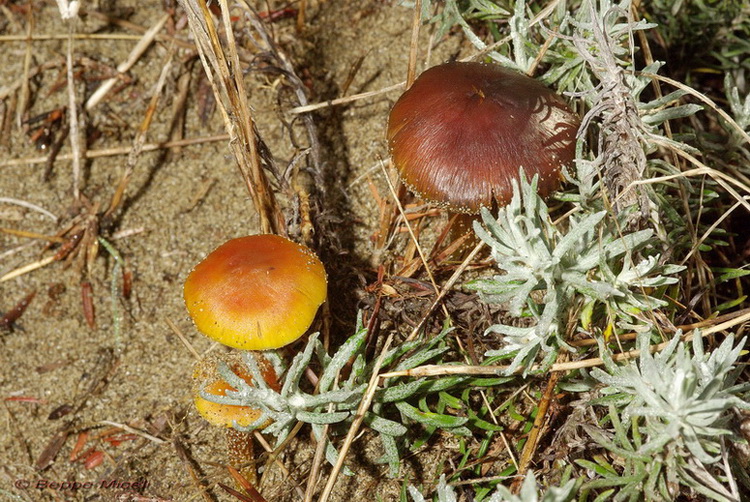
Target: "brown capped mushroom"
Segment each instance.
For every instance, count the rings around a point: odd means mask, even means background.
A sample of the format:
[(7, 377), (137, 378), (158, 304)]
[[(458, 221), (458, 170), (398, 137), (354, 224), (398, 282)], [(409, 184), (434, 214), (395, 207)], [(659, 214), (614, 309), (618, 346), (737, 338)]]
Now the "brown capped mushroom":
[(528, 178), (539, 175), (539, 193), (545, 196), (559, 186), (561, 167), (572, 162), (575, 152), (575, 137), (580, 121), (559, 96), (539, 82), (522, 74), (493, 64), (452, 62), (431, 68), (420, 75), (414, 83), (399, 99), (390, 112), (387, 135), (393, 160), (405, 185), (418, 196), (456, 212), (477, 213), (481, 207), (508, 204), (512, 195), (512, 180), (517, 179), (521, 167)]

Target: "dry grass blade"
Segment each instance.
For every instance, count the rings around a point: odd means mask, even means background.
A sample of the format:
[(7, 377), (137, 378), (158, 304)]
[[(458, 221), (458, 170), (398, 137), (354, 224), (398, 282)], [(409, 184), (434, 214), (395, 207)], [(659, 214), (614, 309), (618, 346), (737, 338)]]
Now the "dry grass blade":
[[(397, 210), (403, 218), (404, 223), (415, 246), (426, 272), (436, 293), (439, 290), (433, 274), (426, 257), (412, 227), (396, 192), (396, 188), (390, 178), (383, 164), (380, 165), (383, 170), (383, 174), (395, 203)], [(448, 318), (449, 316), (448, 311), (444, 307), (444, 312)]]
[(2, 276), (0, 276), (0, 283), (10, 280), (43, 267), (51, 263), (56, 260), (56, 256), (52, 255), (18, 268), (5, 274)]
[(750, 135), (741, 127), (737, 123), (728, 113), (723, 110), (712, 100), (702, 93), (696, 90), (691, 87), (673, 79), (660, 75), (644, 72), (639, 72), (640, 75), (664, 82), (677, 88), (693, 96), (703, 102), (718, 114), (750, 144)]
[[(394, 371), (380, 374), (380, 378), (388, 378), (408, 376), (413, 377), (428, 377), (452, 375), (487, 375), (496, 376), (504, 373), (511, 366), (503, 365), (489, 365), (485, 366), (467, 365), (424, 365), (408, 370)], [(549, 372), (569, 371), (577, 369), (601, 366), (605, 363), (602, 358), (591, 358), (584, 360), (556, 363), (549, 368)], [(703, 336), (727, 330), (750, 321), (750, 310), (742, 315), (713, 326), (702, 331)], [(634, 359), (640, 356), (641, 350), (636, 349), (628, 351), (612, 354), (612, 361), (619, 362)], [(650, 346), (650, 352), (654, 353), (662, 350), (668, 346), (670, 341)], [(682, 335), (682, 341), (690, 341), (693, 337), (693, 332)], [(541, 365), (535, 365), (528, 371), (532, 372), (541, 369)], [(524, 368), (519, 368), (516, 373), (522, 373)]]
[(167, 442), (162, 439), (140, 430), (132, 427), (125, 424), (115, 422), (107, 420), (102, 420), (99, 424), (109, 425), (125, 431), (129, 433), (137, 435), (142, 437), (154, 443), (159, 444), (164, 444)]
[(0, 227), (0, 232), (19, 237), (34, 239), (43, 240), (56, 243), (63, 243), (66, 241), (62, 237), (56, 236), (52, 236), (39, 233), (35, 232), (3, 227)]
[[(227, 466), (228, 471), (237, 484), (250, 496), (246, 499), (252, 502), (266, 502), (266, 500), (257, 490), (238, 470), (231, 466)], [(219, 485), (230, 493), (227, 487), (220, 483)], [(240, 500), (245, 500), (244, 498)]]
[[(165, 149), (229, 140), (230, 136), (226, 134), (217, 135), (193, 138), (188, 138), (180, 140), (157, 143), (147, 143), (142, 146), (141, 152), (148, 152)], [(106, 157), (124, 155), (129, 154), (132, 150), (132, 146), (126, 147), (116, 147), (94, 150), (88, 150), (83, 154), (86, 160)], [(0, 162), (0, 167), (11, 167), (25, 165), (45, 164), (49, 158), (45, 156), (43, 157), (33, 157), (18, 159), (12, 159)], [(73, 158), (71, 154), (58, 155), (57, 160), (70, 160)], [(11, 199), (0, 196), (0, 202), (10, 201)], [(50, 217), (58, 219), (49, 213)]]
[(440, 291), (437, 297), (423, 317), (419, 324), (414, 328), (406, 340), (407, 341), (413, 340), (418, 334), (429, 316), (442, 301), (469, 265), (474, 258), (484, 247), (484, 242), (480, 241), (466, 257), (450, 278), (448, 280)]
[[(73, 33), (71, 36), (74, 40), (121, 40), (126, 41), (135, 40), (139, 40), (142, 36), (117, 33), (108, 34), (106, 33)], [(31, 36), (30, 41), (48, 41), (67, 40), (70, 35), (64, 34), (36, 34)], [(22, 35), (1, 35), (0, 42), (20, 42), (29, 40), (29, 37)], [(187, 48), (193, 48), (189, 44)]]
[[(123, 73), (128, 72), (139, 59), (154, 40), (157, 34), (164, 26), (169, 18), (168, 13), (156, 22), (152, 28), (148, 30), (132, 50), (127, 59), (117, 67), (118, 72)], [(86, 110), (90, 110), (96, 106), (117, 83), (117, 78), (113, 77), (105, 82), (94, 92), (85, 105)]]
[(370, 91), (356, 94), (319, 103), (310, 104), (308, 105), (295, 107), (289, 110), (290, 113), (297, 114), (307, 113), (332, 106), (340, 105), (358, 101), (359, 100), (382, 95), (394, 91), (403, 89), (406, 85), (406, 82), (402, 82), (374, 91)]
[[(329, 428), (327, 423), (323, 428), (322, 436), (317, 445), (309, 475), (304, 498), (304, 502), (312, 502), (315, 490), (317, 484), (324, 458)], [(329, 412), (333, 410), (332, 405), (329, 405)]]
[[(29, 105), (30, 96), (31, 66), (32, 58), (33, 54), (31, 41), (27, 39), (25, 51), (23, 70), (23, 77), (21, 81), (21, 90), (18, 103), (16, 109), (16, 122), (19, 129), (22, 125), (23, 119)], [(34, 19), (33, 15), (34, 9), (28, 9), (27, 18), (27, 37), (31, 37), (34, 27)]]
[[(674, 152), (699, 167), (676, 174), (650, 178), (643, 180), (634, 181), (632, 185), (654, 184), (678, 178), (685, 177), (708, 175), (725, 190), (734, 197), (737, 202), (745, 207), (750, 213), (750, 202), (746, 199), (750, 198), (750, 187), (733, 177), (715, 169), (709, 167), (693, 156), (688, 153), (678, 149), (674, 149)], [(733, 188), (729, 185), (734, 185), (743, 190), (748, 195), (742, 196)], [(661, 141), (654, 140), (654, 144), (659, 144), (668, 148), (671, 146)]]
[(218, 483), (218, 486), (234, 497), (238, 500), (242, 502), (265, 502), (266, 499), (262, 498), (259, 493), (258, 495), (259, 499), (254, 496), (249, 496), (244, 494), (222, 483)]
[(414, 3), (413, 12), (412, 27), (407, 75), (406, 86), (408, 89), (413, 83), (416, 77), (416, 72), (417, 60), (419, 49), (419, 34), (421, 22), (422, 0), (416, 0)]
[(26, 208), (40, 213), (50, 218), (56, 223), (59, 219), (54, 214), (47, 210), (35, 204), (22, 200), (14, 198), (6, 197), (0, 197), (0, 203), (4, 203), (11, 204)]
[(172, 320), (167, 318), (165, 321), (170, 328), (180, 340), (188, 351), (192, 354), (196, 361), (200, 361), (201, 357), (200, 355), (182, 332)]
[(266, 174), (261, 165), (254, 125), (246, 99), (247, 94), (242, 79), (244, 73), (240, 66), (231, 26), (229, 9), (226, 0), (220, 1), (227, 48), (222, 44), (211, 14), (205, 2), (193, 0), (179, 0), (186, 13), (205, 72), (210, 83), (224, 121), (226, 129), (230, 136), (230, 147), (258, 212), (260, 217), (261, 231), (265, 233), (285, 234), (284, 219), (280, 211)]
[(330, 475), (322, 494), (319, 499), (319, 502), (327, 502), (330, 496), (337, 477), (343, 467), (344, 460), (364, 420), (366, 414), (371, 404), (379, 385), (379, 372), (385, 356), (390, 348), (391, 343), (393, 339), (393, 334), (390, 334), (383, 346), (381, 353), (375, 363), (369, 383), (364, 396), (357, 410), (356, 414), (342, 446), (336, 463)]
[(210, 495), (202, 480), (197, 468), (195, 460), (191, 457), (190, 453), (176, 435), (172, 440), (172, 444), (178, 457), (187, 471), (194, 487), (198, 490), (198, 492), (206, 502), (216, 502), (215, 498)]
[[(554, 394), (555, 388), (561, 375), (561, 372), (553, 372), (549, 377), (545, 390), (537, 406), (537, 413), (524, 445), (519, 462), (516, 466), (518, 475), (513, 481), (511, 491), (517, 494), (520, 489), (526, 474), (532, 462), (539, 443), (541, 439), (543, 426), (547, 420), (548, 413)], [(558, 358), (563, 357), (562, 353)]]
[(68, 96), (68, 112), (70, 128), (69, 136), (71, 143), (73, 170), (73, 197), (77, 202), (80, 198), (80, 182), (82, 162), (82, 147), (86, 144), (80, 141), (80, 134), (78, 122), (78, 109), (75, 90), (75, 84), (73, 66), (73, 34), (77, 15), (67, 19), (68, 29), (66, 60), (66, 73)]

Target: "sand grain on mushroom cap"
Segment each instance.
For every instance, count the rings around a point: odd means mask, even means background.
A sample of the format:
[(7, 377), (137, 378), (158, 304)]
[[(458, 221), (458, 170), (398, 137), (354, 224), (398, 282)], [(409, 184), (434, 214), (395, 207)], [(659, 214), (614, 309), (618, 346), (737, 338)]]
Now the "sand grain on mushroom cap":
[(184, 297), (187, 308), (198, 329), (208, 336), (226, 345), (240, 349), (259, 350), (278, 348), (299, 338), (310, 326), (320, 305), (325, 301), (327, 294), (327, 281), (324, 266), (311, 250), (280, 236), (267, 234), (242, 237), (228, 241), (207, 256), (189, 275), (184, 286)]
[(559, 96), (539, 82), (517, 72), (493, 64), (455, 62), (436, 66), (425, 71), (399, 99), (391, 110), (387, 134), (391, 155), (404, 183), (420, 197), (454, 211), (476, 213), (482, 207), (507, 204), (512, 194), (511, 181), (517, 178), (521, 167), (529, 178), (538, 173), (540, 194), (546, 195), (559, 185), (561, 167), (572, 162), (575, 151), (575, 135), (580, 121)]

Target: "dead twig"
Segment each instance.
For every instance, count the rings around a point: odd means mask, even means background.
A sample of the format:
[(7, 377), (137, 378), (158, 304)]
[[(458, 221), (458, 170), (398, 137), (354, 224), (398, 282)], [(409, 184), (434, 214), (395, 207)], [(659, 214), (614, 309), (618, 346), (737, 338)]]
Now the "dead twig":
[(20, 86), (21, 90), (18, 103), (16, 109), (16, 122), (19, 129), (22, 125), (24, 117), (29, 106), (30, 96), (30, 75), (32, 56), (32, 44), (30, 38), (32, 34), (34, 26), (34, 19), (33, 15), (34, 9), (28, 8), (27, 15), (27, 37), (26, 48), (24, 57), (23, 72), (23, 76)]

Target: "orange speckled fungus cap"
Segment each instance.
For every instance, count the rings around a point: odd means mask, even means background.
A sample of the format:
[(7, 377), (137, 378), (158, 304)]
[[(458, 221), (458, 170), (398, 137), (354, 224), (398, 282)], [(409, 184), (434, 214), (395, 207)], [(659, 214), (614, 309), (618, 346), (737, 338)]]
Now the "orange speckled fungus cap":
[[(199, 394), (194, 395), (194, 402), (196, 409), (203, 418), (214, 425), (229, 427), (236, 425), (242, 427), (247, 427), (259, 419), (262, 411), (244, 406), (223, 404), (219, 404), (206, 399)], [(223, 380), (218, 380), (207, 385), (203, 389), (206, 393), (218, 396), (224, 396), (227, 390), (236, 390)]]
[(453, 62), (432, 67), (420, 75), (413, 84), (397, 101), (390, 112), (387, 134), (391, 155), (405, 185), (418, 196), (456, 212), (477, 213), (481, 208), (507, 204), (512, 196), (512, 180), (517, 179), (521, 167), (529, 179), (537, 173), (539, 193), (545, 195), (559, 187), (561, 167), (572, 162), (575, 154), (575, 137), (580, 121), (559, 96), (539, 82), (520, 73), (493, 64)]
[(187, 309), (199, 330), (216, 341), (235, 348), (250, 350), (262, 350), (278, 348), (296, 340), (309, 328), (320, 305), (325, 301), (327, 294), (327, 279), (323, 264), (311, 250), (280, 236), (269, 234), (249, 236), (230, 240), (209, 254), (189, 275), (184, 286), (184, 297)]
[[(233, 427), (235, 424), (240, 427), (248, 427), (259, 419), (262, 411), (250, 407), (215, 403), (203, 397), (197, 389), (194, 394), (194, 402), (196, 409), (203, 418), (215, 426)], [(261, 356), (256, 357), (263, 377), (266, 382), (273, 390), (280, 391), (280, 386), (276, 373), (270, 362)], [(224, 396), (227, 391), (236, 391), (227, 382), (220, 378), (216, 379), (211, 378), (208, 383), (203, 386), (202, 390), (209, 395)], [(250, 385), (253, 385), (253, 379), (240, 364), (232, 366), (232, 371)], [(199, 371), (194, 377), (201, 382), (209, 376)], [(264, 428), (267, 423), (258, 428)]]

